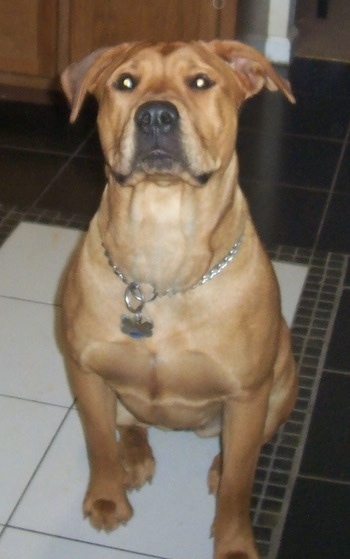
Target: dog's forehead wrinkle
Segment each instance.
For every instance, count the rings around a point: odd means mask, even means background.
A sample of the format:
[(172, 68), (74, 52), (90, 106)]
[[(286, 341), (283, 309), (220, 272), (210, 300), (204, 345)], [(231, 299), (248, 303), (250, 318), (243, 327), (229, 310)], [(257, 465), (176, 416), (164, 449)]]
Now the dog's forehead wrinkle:
[(160, 61), (158, 57), (144, 57), (140, 56), (138, 57), (123, 61), (123, 63), (117, 66), (114, 72), (112, 77), (112, 81), (119, 75), (126, 73), (134, 74), (137, 76), (145, 75), (152, 76), (153, 73), (157, 71), (160, 65), (159, 63)]
[(157, 69), (162, 69), (168, 71), (173, 78), (176, 75), (176, 71), (181, 70), (185, 72), (208, 72), (212, 73), (214, 69), (210, 62), (189, 48), (188, 45), (181, 43), (159, 44), (158, 50), (151, 48), (147, 45), (136, 54), (131, 57), (124, 60), (119, 69), (129, 68), (132, 71), (143, 71), (151, 70), (150, 75), (155, 74)]

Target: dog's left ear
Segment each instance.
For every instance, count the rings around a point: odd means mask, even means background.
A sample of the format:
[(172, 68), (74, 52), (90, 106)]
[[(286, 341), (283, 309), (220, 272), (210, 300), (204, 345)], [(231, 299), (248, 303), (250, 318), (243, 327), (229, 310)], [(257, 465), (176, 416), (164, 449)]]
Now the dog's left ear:
[(214, 40), (203, 44), (227, 63), (228, 63), (235, 72), (245, 95), (246, 99), (258, 93), (265, 85), (271, 91), (281, 90), (291, 103), (295, 103), (295, 99), (292, 93), (289, 82), (278, 75), (264, 55), (255, 49), (238, 41)]

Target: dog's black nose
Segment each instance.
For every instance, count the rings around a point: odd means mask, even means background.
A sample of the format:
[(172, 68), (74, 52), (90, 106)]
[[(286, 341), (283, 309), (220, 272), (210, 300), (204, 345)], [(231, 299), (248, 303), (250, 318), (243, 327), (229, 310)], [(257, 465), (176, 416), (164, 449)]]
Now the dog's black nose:
[(138, 129), (143, 133), (147, 135), (160, 134), (167, 134), (173, 132), (177, 126), (179, 119), (179, 114), (177, 108), (172, 103), (165, 101), (151, 101), (145, 103), (138, 108), (135, 115), (135, 122)]

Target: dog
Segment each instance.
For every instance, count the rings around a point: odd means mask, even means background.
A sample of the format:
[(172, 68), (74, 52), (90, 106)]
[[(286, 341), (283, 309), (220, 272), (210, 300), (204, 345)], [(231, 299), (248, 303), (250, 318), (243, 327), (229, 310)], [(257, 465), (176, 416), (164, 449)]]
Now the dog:
[(215, 559), (258, 559), (249, 514), (252, 485), (260, 448), (286, 419), (295, 404), (297, 381), (289, 331), (281, 314), (279, 287), (272, 267), (255, 230), (246, 201), (239, 186), (236, 141), (239, 109), (244, 101), (265, 87), (282, 92), (291, 103), (295, 101), (288, 82), (277, 75), (265, 57), (254, 49), (236, 41), (215, 40), (210, 42), (128, 43), (97, 50), (79, 62), (73, 63), (62, 74), (62, 86), (71, 106), (71, 122), (75, 120), (88, 93), (96, 97), (99, 106), (97, 121), (107, 180), (101, 203), (70, 265), (63, 290), (63, 335), (70, 380), (78, 405), (84, 429), (90, 465), (90, 478), (82, 510), (95, 528), (109, 531), (128, 521), (133, 514), (126, 493), (152, 479), (156, 463), (147, 438), (147, 428), (152, 425), (175, 430), (192, 430), (202, 436), (221, 435), (222, 450), (210, 467), (208, 476), (209, 490), (216, 495), (216, 512), (212, 527)]

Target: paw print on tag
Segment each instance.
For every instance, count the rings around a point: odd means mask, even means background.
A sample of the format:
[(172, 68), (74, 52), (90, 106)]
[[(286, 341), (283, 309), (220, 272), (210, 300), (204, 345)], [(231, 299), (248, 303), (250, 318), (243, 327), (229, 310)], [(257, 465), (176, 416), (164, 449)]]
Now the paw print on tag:
[(129, 315), (122, 315), (121, 320), (121, 331), (126, 334), (135, 339), (138, 339), (146, 337), (151, 337), (153, 333), (153, 324), (151, 320), (141, 315), (137, 315), (133, 316)]

